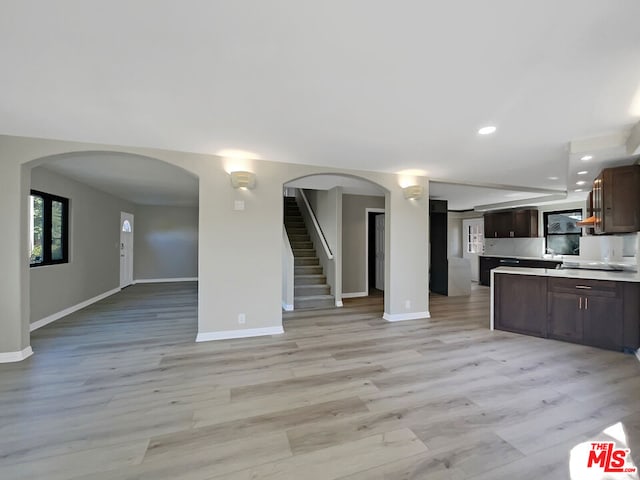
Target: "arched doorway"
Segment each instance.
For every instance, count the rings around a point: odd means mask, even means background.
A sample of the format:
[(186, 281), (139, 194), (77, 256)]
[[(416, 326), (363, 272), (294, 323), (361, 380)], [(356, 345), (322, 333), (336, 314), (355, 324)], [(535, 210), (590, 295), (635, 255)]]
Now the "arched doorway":
[[(325, 173), (308, 175), (285, 182), (283, 186), (284, 201), (283, 206), (283, 310), (340, 307), (345, 299), (369, 296), (369, 277), (370, 255), (377, 256), (377, 262), (373, 263), (373, 271), (378, 274), (379, 296), (383, 296), (385, 271), (385, 252), (389, 244), (384, 228), (384, 216), (389, 193), (387, 189), (365, 178), (341, 173)], [(378, 235), (369, 240), (369, 215), (373, 212), (377, 214)], [(375, 230), (376, 221), (370, 226)]]
[[(114, 151), (78, 151), (43, 157), (26, 163), (23, 172), (27, 180), (27, 188), (65, 199), (68, 204), (66, 231), (69, 254), (67, 260), (45, 268), (32, 264), (28, 272), (27, 298), (28, 302), (28, 329), (33, 331), (118, 292), (124, 287), (137, 283), (196, 282), (198, 275), (198, 238), (199, 180), (197, 176), (175, 165), (153, 157)], [(31, 218), (26, 229), (30, 240), (35, 234)], [(194, 320), (189, 336), (195, 337), (197, 328)], [(197, 295), (197, 284), (193, 288)]]

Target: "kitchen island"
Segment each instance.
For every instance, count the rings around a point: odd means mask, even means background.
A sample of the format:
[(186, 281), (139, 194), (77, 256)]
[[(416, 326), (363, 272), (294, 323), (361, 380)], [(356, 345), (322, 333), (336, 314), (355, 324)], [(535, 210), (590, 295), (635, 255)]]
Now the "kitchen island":
[(584, 344), (618, 351), (636, 351), (640, 346), (640, 274), (633, 272), (620, 272), (592, 270), (497, 267), (491, 271), (491, 304), (490, 321), (491, 329), (497, 329), (535, 336)]

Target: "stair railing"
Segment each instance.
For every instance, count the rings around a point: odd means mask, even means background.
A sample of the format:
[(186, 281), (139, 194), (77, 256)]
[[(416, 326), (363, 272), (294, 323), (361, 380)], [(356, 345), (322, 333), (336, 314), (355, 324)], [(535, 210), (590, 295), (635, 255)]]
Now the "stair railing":
[(320, 226), (315, 214), (312, 209), (305, 193), (303, 189), (299, 188), (297, 190), (306, 208), (306, 212), (311, 220), (317, 237), (319, 238), (324, 250), (326, 256), (329, 260), (333, 260), (334, 256), (327, 242), (324, 234)]
[(283, 238), (282, 255), (282, 265), (283, 269), (282, 276), (282, 308), (286, 311), (290, 311), (294, 310), (294, 293), (295, 263), (293, 251), (284, 225), (283, 224), (282, 234)]

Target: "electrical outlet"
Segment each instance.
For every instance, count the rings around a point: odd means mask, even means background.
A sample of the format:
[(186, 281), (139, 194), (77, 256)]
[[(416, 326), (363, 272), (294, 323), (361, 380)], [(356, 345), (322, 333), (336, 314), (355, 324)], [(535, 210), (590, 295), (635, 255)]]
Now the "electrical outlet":
[(405, 307), (407, 310), (411, 308), (411, 302), (410, 300), (406, 300), (405, 303)]
[(238, 211), (242, 211), (245, 210), (245, 202), (242, 200), (235, 200), (234, 203), (234, 210)]
[(241, 324), (245, 324), (246, 322), (246, 315), (243, 313), (242, 313), (238, 315), (238, 323)]

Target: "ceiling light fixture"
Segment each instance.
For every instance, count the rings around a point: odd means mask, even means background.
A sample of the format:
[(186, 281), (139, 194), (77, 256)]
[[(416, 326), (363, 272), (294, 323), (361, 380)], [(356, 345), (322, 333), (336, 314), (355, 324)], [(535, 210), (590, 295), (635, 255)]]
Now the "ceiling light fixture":
[(581, 192), (584, 190), (582, 189), (575, 189), (574, 192)]
[(550, 180), (554, 180), (554, 181), (559, 179), (559, 177), (555, 176), (551, 176), (547, 178)]
[(484, 127), (483, 127), (478, 130), (478, 134), (483, 135), (487, 135), (495, 133), (497, 129), (495, 126), (486, 126)]
[(576, 185), (580, 185), (581, 186), (586, 184), (586, 181), (578, 181), (577, 180)]
[(584, 175), (588, 173), (588, 171), (580, 171), (576, 173), (579, 175)]
[(579, 159), (583, 161), (588, 161), (592, 159), (594, 157), (591, 155), (586, 155), (582, 157)]

